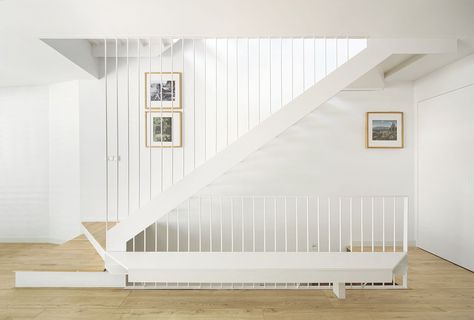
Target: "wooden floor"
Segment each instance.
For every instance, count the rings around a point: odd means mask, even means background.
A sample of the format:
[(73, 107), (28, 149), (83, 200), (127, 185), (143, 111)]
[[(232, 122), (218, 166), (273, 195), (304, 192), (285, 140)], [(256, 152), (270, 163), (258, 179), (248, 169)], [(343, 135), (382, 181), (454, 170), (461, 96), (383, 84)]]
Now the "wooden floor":
[(444, 319), (474, 319), (474, 274), (418, 249), (409, 252), (409, 290), (348, 290), (346, 300), (337, 300), (329, 290), (300, 291), (292, 290), (244, 290), (230, 291), (206, 290), (186, 291), (171, 290), (167, 291), (111, 289), (14, 289), (14, 270), (88, 270), (95, 271), (103, 269), (102, 262), (84, 237), (80, 237), (60, 246), (41, 244), (0, 244), (0, 319), (195, 319), (342, 319), (346, 320), (359, 319), (369, 320), (382, 319)]

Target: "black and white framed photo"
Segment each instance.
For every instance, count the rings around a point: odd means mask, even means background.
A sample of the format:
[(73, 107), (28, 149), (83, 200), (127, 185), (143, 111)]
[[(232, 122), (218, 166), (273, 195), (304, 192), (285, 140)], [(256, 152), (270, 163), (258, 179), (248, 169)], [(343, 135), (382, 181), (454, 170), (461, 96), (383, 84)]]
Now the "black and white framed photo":
[(147, 109), (160, 109), (173, 110), (182, 108), (181, 101), (181, 73), (177, 72), (145, 72), (145, 96), (146, 98), (145, 105)]
[(177, 148), (182, 147), (182, 112), (178, 111), (171, 112), (157, 111), (146, 111), (146, 122), (145, 126), (146, 132), (146, 147), (169, 148)]
[(366, 112), (366, 144), (367, 148), (404, 148), (404, 133), (403, 112)]

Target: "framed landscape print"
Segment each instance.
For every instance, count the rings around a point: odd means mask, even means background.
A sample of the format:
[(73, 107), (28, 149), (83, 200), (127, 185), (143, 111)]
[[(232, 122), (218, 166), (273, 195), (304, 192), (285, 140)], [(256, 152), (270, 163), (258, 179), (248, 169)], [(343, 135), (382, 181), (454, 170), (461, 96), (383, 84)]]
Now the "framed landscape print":
[(151, 111), (146, 111), (146, 116), (145, 118), (146, 122), (145, 127), (146, 131), (146, 147), (169, 148), (177, 148), (182, 147), (182, 112), (178, 111), (173, 112)]
[(404, 133), (403, 112), (366, 112), (366, 144), (367, 148), (404, 148)]
[(168, 110), (181, 109), (181, 73), (177, 72), (150, 72), (145, 72), (145, 105), (147, 109), (164, 109)]

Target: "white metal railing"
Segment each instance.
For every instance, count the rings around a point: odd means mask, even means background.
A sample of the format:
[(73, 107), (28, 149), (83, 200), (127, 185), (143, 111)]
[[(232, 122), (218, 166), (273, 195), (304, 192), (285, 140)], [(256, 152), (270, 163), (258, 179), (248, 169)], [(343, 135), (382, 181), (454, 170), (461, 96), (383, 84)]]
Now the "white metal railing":
[(378, 251), (389, 252), (408, 251), (408, 196), (326, 197), (300, 196), (204, 196), (192, 198), (146, 229), (128, 242), (128, 251), (186, 251), (209, 252), (332, 252), (354, 251), (371, 252)]
[[(307, 196), (198, 196), (190, 199), (127, 242), (127, 251), (136, 252), (152, 252), (156, 251), (175, 252), (345, 252), (408, 252), (408, 196), (353, 196), (329, 197)], [(128, 287), (143, 288), (229, 288), (235, 289), (256, 288), (281, 288), (314, 289), (330, 288), (331, 283), (297, 284), (210, 284), (129, 283)], [(406, 277), (396, 278), (390, 283), (378, 283), (349, 284), (353, 288), (395, 288), (406, 287)]]
[[(366, 39), (346, 38), (219, 38), (215, 39), (197, 38), (142, 38), (129, 39), (109, 39), (101, 41), (92, 40), (93, 54), (103, 60), (106, 126), (106, 221), (117, 221), (131, 214), (154, 196), (186, 176), (198, 166), (253, 128), (364, 49), (367, 44)], [(169, 120), (171, 124), (171, 141), (165, 139), (162, 127)], [(153, 81), (159, 87), (154, 98), (150, 97), (150, 85)], [(146, 147), (147, 139), (153, 140), (154, 147)], [(159, 131), (156, 137), (150, 132), (149, 127)], [(152, 123), (156, 117), (158, 126)]]

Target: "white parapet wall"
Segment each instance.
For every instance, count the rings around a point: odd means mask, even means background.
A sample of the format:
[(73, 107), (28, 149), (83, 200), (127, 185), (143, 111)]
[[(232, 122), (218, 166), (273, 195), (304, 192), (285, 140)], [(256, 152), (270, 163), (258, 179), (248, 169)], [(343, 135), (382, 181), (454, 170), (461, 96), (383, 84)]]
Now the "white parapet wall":
[(93, 287), (98, 288), (123, 288), (125, 285), (125, 275), (116, 274), (112, 274), (108, 272), (67, 272), (33, 271), (17, 271), (15, 274), (15, 287), (20, 288), (29, 288), (42, 287), (57, 288), (66, 287), (89, 288)]

